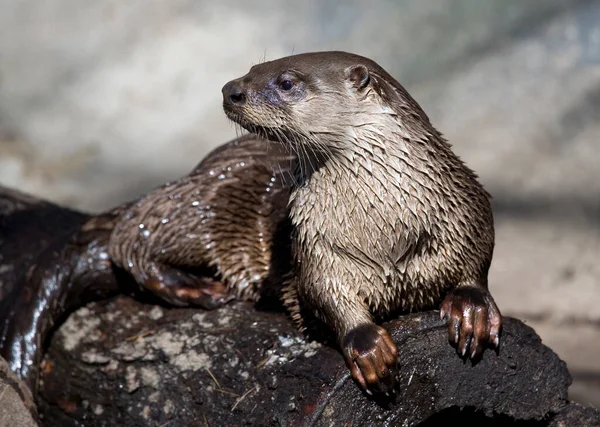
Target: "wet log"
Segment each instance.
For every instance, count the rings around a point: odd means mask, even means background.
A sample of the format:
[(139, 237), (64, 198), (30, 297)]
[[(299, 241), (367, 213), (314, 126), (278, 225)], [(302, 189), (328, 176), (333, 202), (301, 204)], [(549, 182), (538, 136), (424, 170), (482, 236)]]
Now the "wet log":
[(437, 425), (452, 419), (459, 421), (485, 422), (489, 425), (549, 425), (553, 416), (568, 408), (567, 391), (571, 379), (565, 364), (543, 344), (533, 330), (516, 319), (506, 318), (500, 352), (487, 351), (478, 364), (462, 361), (447, 340), (447, 331), (437, 312), (417, 313), (403, 317), (386, 325), (399, 345), (399, 386), (395, 396), (374, 398), (363, 393), (350, 377), (340, 354), (332, 347), (307, 339), (297, 332), (285, 314), (258, 310), (247, 303), (235, 303), (214, 311), (174, 308), (146, 304), (127, 297), (120, 297), (111, 301), (93, 303), (73, 314), (57, 332), (44, 361), (39, 409), (46, 425), (85, 425), (170, 426), (206, 425), (210, 426), (261, 425), (285, 426), (370, 425)]

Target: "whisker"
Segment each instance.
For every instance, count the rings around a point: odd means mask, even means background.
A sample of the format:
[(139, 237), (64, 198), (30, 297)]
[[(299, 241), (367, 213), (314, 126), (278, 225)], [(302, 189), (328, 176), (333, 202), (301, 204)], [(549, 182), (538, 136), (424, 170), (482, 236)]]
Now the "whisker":
[[(277, 134), (278, 139), (285, 149), (290, 151), (290, 153), (295, 154), (295, 158), (299, 158), (298, 153), (294, 153), (295, 149), (295, 147), (290, 143), (289, 139), (281, 129), (277, 129), (275, 133)], [(293, 185), (297, 185), (296, 177), (292, 174), (290, 170), (288, 169), (291, 180)]]

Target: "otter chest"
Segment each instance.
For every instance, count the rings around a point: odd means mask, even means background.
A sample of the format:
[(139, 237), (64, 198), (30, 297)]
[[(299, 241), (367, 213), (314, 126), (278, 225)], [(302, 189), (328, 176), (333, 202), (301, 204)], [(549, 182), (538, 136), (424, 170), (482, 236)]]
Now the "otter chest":
[(415, 206), (417, 198), (394, 183), (367, 173), (340, 173), (324, 168), (313, 174), (306, 186), (295, 189), (292, 195), (291, 218), (298, 231), (300, 244), (309, 239), (318, 239), (327, 245), (351, 252), (359, 252), (377, 259), (386, 259), (395, 258), (394, 252), (401, 251), (412, 237), (419, 234), (420, 225)]

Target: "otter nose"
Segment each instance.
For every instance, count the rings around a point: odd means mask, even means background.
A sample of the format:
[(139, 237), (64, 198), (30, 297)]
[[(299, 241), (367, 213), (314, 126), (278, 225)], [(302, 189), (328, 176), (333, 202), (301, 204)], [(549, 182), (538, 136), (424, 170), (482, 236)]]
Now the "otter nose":
[(229, 103), (235, 105), (243, 105), (246, 100), (246, 96), (239, 82), (235, 80), (229, 82), (222, 88), (223, 98), (224, 102)]

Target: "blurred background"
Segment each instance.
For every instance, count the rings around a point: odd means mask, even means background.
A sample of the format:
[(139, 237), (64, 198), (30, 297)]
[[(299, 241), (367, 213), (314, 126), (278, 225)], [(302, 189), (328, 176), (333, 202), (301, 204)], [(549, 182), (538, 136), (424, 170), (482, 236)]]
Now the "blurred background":
[(497, 242), (489, 284), (503, 314), (525, 319), (567, 363), (574, 378), (570, 397), (584, 404), (600, 406), (600, 0), (462, 0), (298, 1), (106, 0), (83, 2), (79, 0), (0, 0), (0, 182), (61, 204), (91, 212), (102, 211), (189, 172), (209, 150), (235, 136), (235, 130), (222, 113), (220, 89), (225, 82), (246, 73), (252, 64), (295, 53), (331, 49), (351, 51), (375, 59), (408, 89), (494, 196)]

